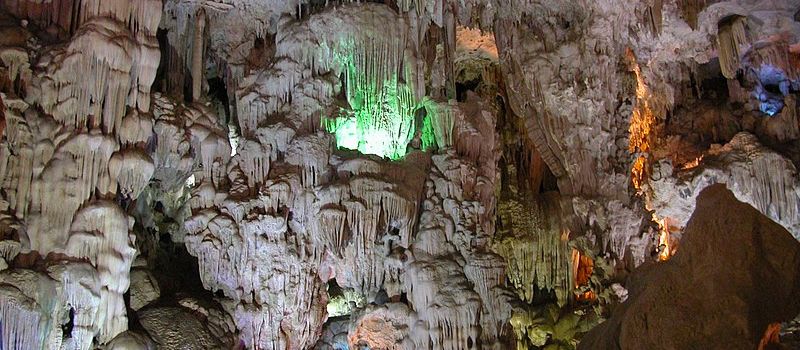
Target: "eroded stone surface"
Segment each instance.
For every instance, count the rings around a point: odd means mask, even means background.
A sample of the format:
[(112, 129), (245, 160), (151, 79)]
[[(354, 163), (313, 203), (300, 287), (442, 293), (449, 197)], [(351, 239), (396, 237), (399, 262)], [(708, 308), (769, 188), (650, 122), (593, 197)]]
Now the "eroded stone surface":
[[(650, 267), (630, 278), (628, 299), (613, 312), (610, 319), (590, 332), (580, 345), (583, 349), (646, 348), (650, 347), (683, 348), (694, 346), (706, 347), (757, 348), (769, 323), (791, 321), (800, 310), (800, 305), (795, 297), (800, 289), (798, 263), (800, 256), (800, 245), (789, 232), (749, 205), (738, 201), (735, 196), (722, 185), (714, 185), (703, 190), (697, 198), (697, 206), (685, 230), (680, 250), (670, 261)], [(666, 304), (663, 299), (676, 300)]]

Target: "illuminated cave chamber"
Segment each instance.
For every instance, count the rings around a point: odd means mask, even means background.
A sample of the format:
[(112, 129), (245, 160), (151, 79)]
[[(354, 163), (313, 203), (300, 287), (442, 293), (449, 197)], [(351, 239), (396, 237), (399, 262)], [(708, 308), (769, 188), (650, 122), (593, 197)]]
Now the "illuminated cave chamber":
[(759, 348), (800, 345), (797, 253), (800, 249), (800, 126), (798, 99), (800, 88), (800, 1), (749, 1), (373, 0), (4, 0), (0, 2), (0, 349), (550, 349)]

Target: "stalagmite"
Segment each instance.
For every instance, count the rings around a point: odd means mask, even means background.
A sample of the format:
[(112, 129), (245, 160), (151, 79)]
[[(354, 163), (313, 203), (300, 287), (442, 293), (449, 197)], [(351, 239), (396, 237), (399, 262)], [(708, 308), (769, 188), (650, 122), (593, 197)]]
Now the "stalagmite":
[(73, 257), (86, 258), (98, 269), (100, 289), (100, 303), (98, 311), (98, 317), (100, 326), (99, 337), (101, 342), (107, 342), (128, 328), (125, 305), (123, 295), (128, 289), (130, 281), (127, 277), (135, 254), (134, 243), (135, 237), (129, 234), (132, 224), (127, 216), (116, 204), (105, 201), (99, 201), (91, 204), (78, 212), (72, 224), (70, 235), (66, 245), (66, 253)]
[(157, 281), (151, 272), (142, 268), (132, 268), (130, 276), (130, 287), (129, 291), (131, 300), (130, 305), (131, 309), (138, 311), (147, 305), (156, 300), (160, 297), (160, 289)]

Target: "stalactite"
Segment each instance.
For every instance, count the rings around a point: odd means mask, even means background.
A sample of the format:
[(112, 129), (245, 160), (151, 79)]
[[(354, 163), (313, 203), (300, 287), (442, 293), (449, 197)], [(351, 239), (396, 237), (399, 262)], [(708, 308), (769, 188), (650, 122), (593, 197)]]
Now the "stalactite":
[(52, 159), (46, 164), (39, 177), (34, 180), (30, 201), (31, 205), (29, 212), (37, 214), (30, 217), (28, 232), (31, 248), (43, 252), (48, 252), (63, 248), (72, 218), (80, 206), (99, 188), (109, 191), (108, 161), (118, 146), (112, 138), (95, 133), (91, 134), (78, 134), (67, 139), (56, 151)]
[(350, 236), (348, 231), (345, 226), (347, 212), (343, 210), (331, 207), (333, 208), (324, 208), (320, 210), (317, 221), (318, 225), (315, 231), (320, 232), (320, 236), (327, 239), (327, 243), (332, 251), (341, 257), (346, 247), (350, 242)]
[[(276, 346), (293, 348), (291, 344), (301, 347), (307, 346), (311, 341), (315, 328), (321, 325), (320, 309), (314, 305), (322, 283), (314, 277), (309, 265), (300, 260), (301, 251), (286, 253), (286, 225), (266, 215), (262, 219), (254, 220), (218, 215), (211, 210), (194, 216), (186, 223), (190, 234), (186, 238), (188, 250), (199, 259), (201, 277), (205, 285), (215, 290), (221, 290), (234, 301), (227, 306), (235, 321), (241, 328), (244, 342), (253, 348), (271, 348)], [(273, 262), (265, 266), (261, 261)], [(281, 310), (277, 313), (269, 312), (276, 309)], [(221, 254), (220, 248), (229, 253)], [(290, 310), (304, 310), (304, 312), (294, 312)], [(307, 317), (309, 313), (314, 313), (314, 317)], [(308, 333), (293, 333), (294, 330)], [(306, 324), (310, 320), (314, 324)]]
[[(713, 59), (708, 23), (695, 23), (706, 1), (678, 1), (693, 32), (675, 20), (676, 5), (655, 0), (633, 7), (611, 1), (591, 2), (392, 0), (387, 1), (237, 0), (164, 0), (117, 1), (109, 0), (7, 0), (0, 6), (13, 9), (12, 25), (29, 26), (11, 48), (0, 47), (0, 111), (8, 124), (0, 141), (0, 306), (2, 347), (69, 349), (126, 346), (127, 305), (138, 309), (138, 322), (162, 346), (173, 347), (180, 337), (165, 337), (157, 328), (197, 316), (184, 330), (209, 327), (213, 336), (234, 334), (239, 347), (258, 349), (307, 349), (315, 345), (326, 321), (326, 282), (359, 295), (345, 341), (326, 343), (352, 347), (442, 349), (508, 348), (511, 324), (522, 346), (574, 346), (574, 316), (554, 306), (534, 312), (528, 304), (555, 293), (560, 304), (570, 302), (583, 259), (568, 245), (572, 233), (620, 262), (618, 272), (639, 264), (655, 242), (666, 257), (676, 248), (667, 237), (673, 218), (658, 212), (686, 205), (708, 181), (723, 181), (776, 221), (797, 232), (797, 177), (790, 161), (737, 136), (713, 168), (703, 159), (680, 184), (670, 171), (650, 171), (657, 154), (664, 101), (702, 103), (682, 95), (683, 77), (669, 75), (676, 64)], [(216, 316), (195, 300), (177, 299), (184, 311), (164, 312), (163, 303), (124, 302), (135, 246), (133, 220), (125, 210), (137, 213), (137, 230), (152, 243), (140, 246), (144, 256), (158, 242), (196, 257), (200, 281), (220, 307)], [(482, 36), (498, 38), (491, 66), (457, 88), (458, 25), (491, 30)], [(739, 63), (744, 28), (724, 22), (718, 36), (720, 59), (729, 71), (750, 62), (791, 67), (795, 58), (756, 44)], [(655, 207), (660, 231), (641, 232), (645, 218), (628, 180), (640, 194), (667, 186), (670, 206)], [(205, 69), (225, 84), (229, 105), (204, 97)], [(164, 60), (165, 94), (150, 94), (160, 57), (159, 44), (169, 56)], [(764, 10), (741, 1), (741, 13), (757, 23)], [(204, 335), (180, 345), (209, 344), (208, 348), (230, 347)], [(632, 50), (620, 58), (619, 43), (627, 43), (648, 63), (639, 67)], [(749, 107), (730, 128), (753, 127)], [(564, 316), (565, 325), (537, 323), (545, 312), (548, 317)], [(61, 331), (65, 304), (74, 308), (74, 319)], [(636, 92), (632, 107), (625, 85), (635, 75)], [(646, 23), (655, 35), (641, 35), (643, 9)], [(778, 87), (785, 96), (792, 83), (782, 80)], [(191, 103), (182, 103), (184, 89), (191, 90)], [(558, 188), (565, 197), (537, 192)], [(22, 266), (31, 267), (22, 278), (13, 277)], [(730, 3), (708, 9), (726, 12)], [(541, 330), (559, 328), (559, 337)], [(628, 62), (632, 75), (619, 71)]]
[(452, 7), (448, 4), (443, 4), (444, 18), (443, 25), (442, 26), (444, 30), (444, 40), (443, 44), (444, 52), (444, 71), (446, 83), (445, 86), (445, 95), (447, 100), (452, 100), (456, 98), (456, 79), (454, 65), (454, 56), (456, 49), (456, 19)]
[[(749, 51), (743, 56), (743, 65), (753, 68), (760, 73), (765, 72), (773, 68), (778, 71), (772, 74), (785, 76), (786, 80), (782, 84), (789, 85), (791, 81), (797, 80), (800, 75), (800, 70), (794, 62), (793, 55), (786, 40), (779, 37), (772, 40), (755, 43)], [(788, 86), (783, 86), (784, 91), (789, 91)]]
[(20, 100), (14, 100), (6, 98), (7, 107), (5, 111), (7, 124), (6, 135), (6, 143), (2, 149), (4, 158), (1, 163), (0, 171), (3, 181), (3, 188), (7, 191), (10, 208), (13, 209), (17, 218), (24, 218), (28, 211), (33, 179), (40, 174), (36, 171), (38, 161), (44, 161), (52, 150), (47, 151), (46, 143), (42, 141), (52, 136), (45, 132), (40, 135), (36, 135), (31, 132), (31, 124), (35, 125), (35, 112), (30, 110), (30, 106)]
[(333, 143), (332, 137), (324, 132), (320, 131), (314, 134), (297, 136), (286, 150), (285, 159), (287, 163), (301, 167), (301, 184), (307, 188), (315, 188), (328, 182), (330, 176), (327, 170), (331, 154), (331, 147)]
[[(27, 340), (25, 345), (14, 346), (5, 336), (1, 344), (15, 348), (49, 348), (84, 349), (107, 342), (127, 328), (126, 308), (123, 294), (128, 288), (128, 273), (135, 251), (129, 231), (133, 223), (117, 204), (106, 200), (119, 194), (131, 199), (136, 198), (150, 180), (155, 168), (146, 148), (152, 136), (150, 89), (154, 79), (160, 55), (154, 33), (161, 17), (161, 0), (129, 1), (55, 1), (17, 9), (32, 16), (34, 21), (53, 21), (72, 38), (62, 44), (40, 47), (40, 39), (31, 34), (25, 44), (30, 51), (40, 53), (36, 69), (30, 70), (27, 58), (1, 47), (3, 64), (10, 64), (15, 94), (24, 95), (26, 102), (5, 100), (9, 124), (2, 148), (14, 150), (1, 171), (3, 192), (12, 194), (14, 213), (19, 220), (14, 229), (20, 237), (3, 237), (19, 241), (16, 252), (6, 243), (6, 255), (35, 251), (28, 259), (47, 259), (47, 275), (31, 275), (22, 280), (0, 282), (20, 289), (36, 303), (40, 321), (26, 319), (39, 326), (35, 340)], [(70, 318), (72, 333), (64, 335), (60, 325), (64, 318)], [(45, 292), (23, 290), (27, 283), (37, 283)], [(59, 10), (59, 18), (48, 18), (50, 10)], [(3, 315), (3, 331), (18, 332), (5, 326), (7, 318)], [(24, 6), (26, 0), (2, 5)], [(51, 280), (52, 286), (37, 281)]]
[(652, 5), (648, 6), (646, 16), (648, 20), (648, 24), (652, 33), (656, 36), (660, 34), (662, 30), (663, 18), (662, 9), (663, 11), (663, 0), (654, 0)]
[[(80, 29), (64, 50), (55, 50), (48, 59), (40, 63), (46, 71), (46, 77), (37, 78), (34, 84), (40, 84), (41, 94), (38, 101), (46, 112), (53, 115), (58, 121), (75, 129), (85, 129), (89, 120), (89, 127), (101, 129), (106, 133), (116, 133), (120, 128), (127, 106), (140, 106), (143, 111), (149, 110), (149, 88), (155, 76), (155, 68), (159, 59), (159, 53), (151, 37), (139, 36), (140, 43), (127, 36), (118, 36), (117, 33), (128, 31), (121, 23), (105, 18), (93, 18), (82, 25)], [(85, 74), (95, 79), (86, 79)]]
[(270, 155), (272, 154), (270, 145), (265, 145), (249, 139), (245, 139), (239, 143), (237, 154), (239, 159), (239, 165), (247, 178), (249, 188), (257, 188), (257, 185), (265, 184), (264, 183), (269, 173), (271, 159)]
[(137, 34), (141, 32), (151, 36), (154, 36), (162, 15), (162, 0), (120, 1), (88, 0), (76, 0), (80, 2), (80, 14), (82, 18), (81, 24), (94, 17), (108, 16), (122, 22), (128, 26), (133, 34)]
[(504, 265), (498, 256), (470, 249), (465, 242), (472, 242), (483, 234), (480, 215), (482, 203), (466, 199), (471, 195), (468, 184), (477, 176), (475, 171), (466, 171), (472, 164), (456, 156), (452, 149), (444, 153), (432, 156), (434, 168), (429, 172), (424, 191), (425, 195), (418, 231), (407, 255), (408, 261), (401, 279), (413, 309), (417, 314), (418, 320), (409, 333), (409, 337), (415, 348), (452, 349), (465, 349), (482, 340), (484, 346), (489, 347), (496, 341), (495, 335), (511, 315), (511, 310), (502, 306), (493, 309), (497, 300), (506, 300), (507, 295), (502, 286), (504, 278)]
[(19, 89), (14, 86), (24, 86), (32, 80), (32, 73), (30, 65), (30, 58), (27, 52), (21, 48), (15, 47), (4, 47), (0, 49), (0, 61), (7, 67), (7, 77), (10, 91), (14, 91), (19, 96), (24, 96), (23, 91), (19, 91)]
[(697, 29), (698, 23), (698, 14), (705, 8), (706, 4), (706, 0), (682, 0), (678, 2), (683, 18), (692, 29)]
[[(181, 119), (188, 133), (191, 147), (195, 155), (195, 159), (199, 161), (199, 170), (195, 172), (197, 182), (209, 181), (216, 186), (220, 185), (227, 177), (226, 166), (231, 158), (231, 148), (224, 125), (217, 118), (213, 110), (208, 105), (194, 104), (180, 108), (180, 118), (167, 123), (179, 123)], [(177, 135), (163, 135), (169, 138), (173, 138), (179, 148), (185, 147), (181, 138), (175, 139)], [(178, 128), (178, 124), (171, 127), (163, 125), (169, 129)], [(179, 163), (192, 160), (182, 158)], [(157, 122), (156, 127), (157, 134), (160, 130)]]
[(42, 317), (36, 310), (36, 306), (35, 301), (20, 295), (21, 293), (17, 290), (10, 290), (8, 286), (2, 292), (2, 298), (0, 298), (0, 318), (4, 319), (2, 330), (0, 336), (5, 348), (12, 349), (28, 349), (43, 348), (44, 339), (41, 338), (40, 321)]
[(192, 87), (192, 100), (197, 101), (201, 98), (203, 82), (204, 58), (204, 32), (206, 24), (206, 16), (204, 8), (200, 8), (195, 15), (195, 22), (194, 35), (192, 45), (192, 58), (191, 65)]
[(76, 6), (81, 2), (77, 0), (58, 0), (46, 2), (31, 0), (9, 0), (0, 5), (6, 10), (22, 18), (27, 18), (44, 27), (55, 25), (62, 31), (61, 36), (65, 37), (79, 25), (75, 19), (76, 15)]
[[(507, 273), (510, 280), (520, 298), (529, 302), (533, 301), (538, 290), (550, 290), (555, 291), (560, 306), (570, 302), (573, 286), (571, 271), (572, 250), (568, 245), (568, 234), (560, 222), (559, 216), (552, 206), (557, 203), (550, 203), (540, 200), (534, 200), (532, 205), (507, 199), (499, 204), (498, 210), (504, 223), (510, 226), (511, 231), (502, 235), (495, 241), (493, 249), (508, 262)], [(552, 201), (556, 199), (551, 196), (549, 200)]]
[(155, 169), (153, 162), (150, 156), (138, 149), (127, 149), (123, 151), (115, 153), (109, 161), (109, 174), (111, 178), (117, 180), (119, 191), (122, 195), (132, 199), (137, 198), (142, 191), (151, 179)]
[(157, 141), (155, 149), (151, 156), (155, 166), (153, 178), (158, 180), (163, 188), (168, 191), (184, 186), (186, 179), (191, 175), (195, 161), (191, 155), (199, 151), (193, 145), (186, 129), (186, 120), (191, 118), (191, 113), (182, 114), (180, 106), (170, 102), (162, 95), (156, 94), (153, 99), (153, 112), (154, 116), (153, 127), (153, 138)]
[[(331, 20), (328, 16), (340, 14), (335, 11), (318, 16), (312, 16), (308, 25), (310, 33), (293, 29), (279, 38), (276, 53), (279, 57), (298, 57), (303, 64), (317, 74), (331, 70), (342, 73), (345, 78), (345, 95), (355, 117), (336, 122), (326, 122), (327, 129), (336, 134), (339, 147), (357, 148), (361, 152), (381, 155), (394, 159), (402, 157), (405, 153), (407, 144), (413, 136), (414, 130), (413, 115), (417, 104), (414, 91), (404, 81), (412, 81), (409, 66), (405, 61), (407, 42), (405, 24), (393, 15), (385, 12), (386, 7), (369, 8), (379, 17), (387, 20), (383, 23), (376, 21), (363, 22), (358, 30), (330, 33), (319, 30)], [(293, 45), (291, 41), (310, 36), (325, 44), (318, 50), (310, 51), (303, 45)], [(388, 37), (370, 34), (384, 30), (376, 26), (389, 22), (400, 37)], [(333, 120), (339, 116), (330, 116)], [(289, 87), (295, 84), (290, 81)]]
[[(118, 129), (124, 115), (131, 84), (131, 66), (133, 61), (129, 53), (136, 44), (128, 40), (123, 39), (121, 47), (113, 42), (112, 35), (123, 30), (119, 23), (102, 19), (98, 19), (84, 25), (69, 46), (66, 53), (56, 57), (73, 57), (74, 65), (64, 63), (53, 65), (48, 75), (54, 77), (63, 77), (63, 81), (53, 82), (45, 87), (53, 87), (43, 92), (42, 106), (47, 113), (54, 115), (58, 121), (77, 129), (84, 128), (87, 124), (87, 116), (94, 116), (91, 127), (100, 129), (109, 134)], [(57, 96), (71, 96), (67, 104), (59, 105), (58, 102), (66, 100)], [(98, 78), (88, 79), (78, 76), (77, 72)]]
[[(91, 347), (99, 326), (98, 315), (101, 300), (98, 289), (101, 288), (98, 273), (93, 265), (85, 263), (68, 266), (60, 266), (50, 269), (50, 276), (63, 283), (63, 299), (65, 304), (71, 308), (59, 310), (68, 316), (71, 311), (73, 326), (71, 332), (64, 341), (64, 348), (73, 349), (87, 349)], [(57, 328), (56, 333), (64, 331)]]
[(481, 298), (482, 304), (480, 320), (483, 344), (488, 345), (502, 337), (503, 328), (505, 324), (511, 317), (511, 309), (508, 303), (512, 296), (503, 288), (506, 279), (505, 264), (500, 256), (493, 254), (475, 254), (464, 268), (465, 275), (475, 286), (475, 290)]
[(729, 79), (735, 79), (740, 65), (741, 55), (740, 49), (748, 43), (747, 35), (745, 31), (746, 17), (735, 15), (721, 20), (718, 25), (717, 44), (719, 51), (720, 68), (724, 76)]
[[(89, 263), (75, 263), (68, 265), (51, 266), (46, 273), (23, 269), (11, 269), (0, 271), (0, 283), (3, 287), (0, 291), (0, 314), (3, 326), (0, 332), (0, 344), (9, 349), (36, 349), (51, 348), (84, 349), (90, 348), (97, 324), (96, 313), (99, 302), (97, 294), (97, 272)], [(61, 321), (68, 316), (69, 309), (63, 306), (68, 304), (73, 309), (75, 326), (70, 334), (65, 335), (61, 327)]]
[(429, 100), (424, 103), (427, 112), (422, 131), (422, 149), (428, 149), (435, 145), (440, 149), (452, 146), (454, 145), (453, 130), (455, 123), (454, 108), (451, 104), (437, 103)]
[[(478, 326), (480, 298), (473, 290), (464, 287), (468, 282), (461, 267), (452, 260), (441, 258), (443, 251), (438, 251), (429, 257), (420, 251), (420, 253), (415, 253), (416, 260), (407, 267), (405, 281), (410, 300), (422, 323), (411, 330), (411, 338), (417, 348), (448, 349), (469, 349), (468, 343), (478, 341)], [(443, 240), (443, 233), (439, 230), (420, 231), (420, 240)]]

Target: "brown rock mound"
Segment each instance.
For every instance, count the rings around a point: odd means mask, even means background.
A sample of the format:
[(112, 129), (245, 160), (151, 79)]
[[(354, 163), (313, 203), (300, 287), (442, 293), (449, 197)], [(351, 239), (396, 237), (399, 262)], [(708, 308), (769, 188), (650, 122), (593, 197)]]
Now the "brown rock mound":
[(714, 185), (703, 191), (698, 198), (696, 209), (687, 225), (679, 252), (669, 261), (642, 267), (629, 281), (629, 298), (613, 312), (611, 318), (588, 333), (581, 342), (580, 349), (756, 349), (769, 324), (793, 319), (800, 311), (800, 244), (783, 228), (745, 203), (740, 202), (722, 185)]

